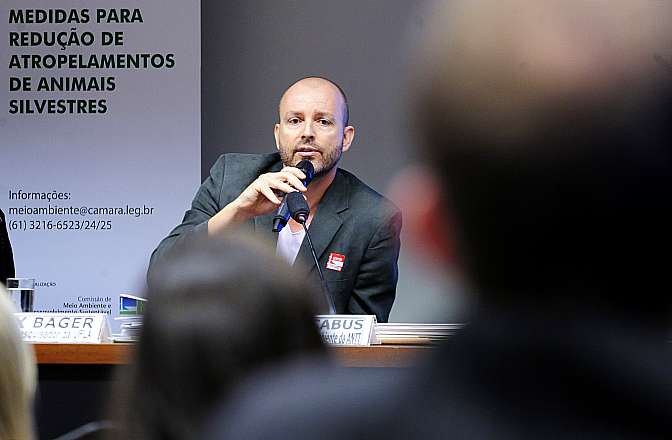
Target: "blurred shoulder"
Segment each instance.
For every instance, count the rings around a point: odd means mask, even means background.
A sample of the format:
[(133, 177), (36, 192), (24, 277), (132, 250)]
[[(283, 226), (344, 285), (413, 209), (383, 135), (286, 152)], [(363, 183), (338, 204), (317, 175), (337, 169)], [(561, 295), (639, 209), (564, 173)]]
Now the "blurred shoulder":
[(397, 396), (389, 397), (402, 374), (398, 371), (369, 371), (365, 369), (354, 375), (352, 370), (323, 363), (307, 363), (299, 362), (257, 374), (237, 389), (232, 398), (216, 411), (204, 438), (211, 439), (261, 439), (271, 437), (277, 439), (339, 439), (376, 438), (368, 435), (385, 427), (378, 415), (383, 408), (390, 409), (383, 402), (399, 402)]

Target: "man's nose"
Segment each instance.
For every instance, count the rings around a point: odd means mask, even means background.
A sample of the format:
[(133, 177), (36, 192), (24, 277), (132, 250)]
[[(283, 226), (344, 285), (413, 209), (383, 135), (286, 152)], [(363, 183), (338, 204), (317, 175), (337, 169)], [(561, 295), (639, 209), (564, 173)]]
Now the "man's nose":
[(302, 135), (302, 139), (313, 139), (314, 137), (313, 125), (310, 121), (306, 121)]

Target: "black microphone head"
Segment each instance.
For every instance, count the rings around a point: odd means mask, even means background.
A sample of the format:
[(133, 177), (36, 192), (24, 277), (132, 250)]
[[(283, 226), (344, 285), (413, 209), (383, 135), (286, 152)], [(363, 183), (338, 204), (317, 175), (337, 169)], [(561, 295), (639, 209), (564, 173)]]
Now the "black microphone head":
[(302, 193), (298, 192), (292, 192), (286, 195), (287, 206), (292, 217), (295, 221), (301, 224), (306, 222), (310, 213), (309, 207)]
[(306, 176), (303, 182), (305, 187), (308, 185), (314, 176), (314, 167), (312, 163), (308, 160), (303, 159), (296, 166), (296, 168), (300, 169)]

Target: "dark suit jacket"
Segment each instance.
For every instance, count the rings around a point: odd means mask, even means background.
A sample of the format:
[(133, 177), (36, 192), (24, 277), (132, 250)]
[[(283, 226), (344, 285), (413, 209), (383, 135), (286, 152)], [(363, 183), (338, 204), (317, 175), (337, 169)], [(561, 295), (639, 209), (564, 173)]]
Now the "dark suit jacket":
[(4, 213), (0, 209), (0, 281), (4, 286), (6, 283), (6, 279), (11, 278), (15, 276), (15, 270), (12, 250), (7, 231)]
[[(395, 206), (347, 171), (338, 169), (335, 179), (324, 195), (318, 207), (309, 229), (318, 258), (338, 313), (363, 314), (375, 314), (379, 322), (387, 322), (395, 296), (398, 275), (397, 262), (400, 245), (401, 214)], [(229, 153), (221, 155), (211, 170), (211, 175), (203, 182), (183, 220), (159, 245), (152, 255), (148, 275), (151, 280), (151, 269), (181, 241), (187, 239), (193, 234), (206, 234), (208, 220), (234, 199), (253, 181), (261, 174), (278, 171), (283, 167), (278, 153), (261, 155)], [(304, 240), (294, 265), (319, 287), (319, 280), (307, 242)], [(257, 217), (246, 226), (256, 234), (277, 243), (277, 235), (272, 232), (272, 215)], [(326, 265), (331, 252), (345, 256), (345, 262), (342, 271), (328, 270)]]

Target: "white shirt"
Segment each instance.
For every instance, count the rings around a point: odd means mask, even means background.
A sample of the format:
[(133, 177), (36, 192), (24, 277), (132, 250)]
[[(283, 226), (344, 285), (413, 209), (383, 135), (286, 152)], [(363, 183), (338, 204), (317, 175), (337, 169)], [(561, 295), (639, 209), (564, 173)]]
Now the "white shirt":
[(296, 232), (292, 232), (290, 226), (288, 224), (279, 232), (276, 249), (276, 255), (288, 262), (291, 265), (293, 265), (299, 251), (306, 232), (303, 228)]

